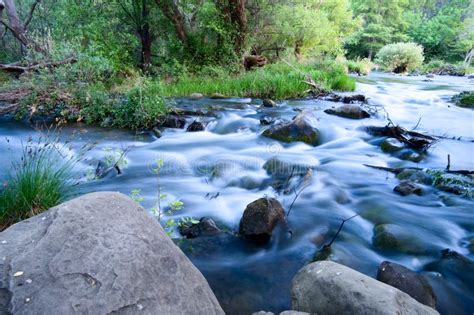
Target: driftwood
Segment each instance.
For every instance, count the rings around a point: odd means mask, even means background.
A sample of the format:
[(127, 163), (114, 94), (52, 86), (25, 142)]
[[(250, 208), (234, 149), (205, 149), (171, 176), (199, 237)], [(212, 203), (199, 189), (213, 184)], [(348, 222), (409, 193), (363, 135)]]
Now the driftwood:
[(60, 61), (46, 62), (38, 63), (26, 66), (22, 66), (20, 62), (9, 64), (0, 64), (0, 70), (11, 73), (20, 74), (27, 72), (35, 71), (46, 68), (53, 68), (64, 65), (68, 64), (72, 64), (77, 62), (76, 58), (71, 57)]
[(407, 130), (399, 126), (388, 124), (387, 126), (381, 127), (370, 126), (372, 127), (366, 127), (366, 131), (371, 134), (377, 136), (381, 136), (394, 138), (401, 142), (405, 144), (410, 148), (418, 151), (423, 152), (427, 151), (431, 145), (432, 145), (437, 141), (434, 137), (416, 132)]
[[(425, 171), (425, 169), (421, 168), (414, 167), (396, 168), (385, 167), (373, 165), (366, 164), (362, 164), (365, 166), (376, 169), (386, 171), (391, 173), (398, 174), (397, 175), (405, 170)], [(445, 172), (443, 173), (452, 174), (463, 175), (467, 176), (472, 175), (474, 174), (474, 170), (454, 170), (446, 169), (441, 171)]]

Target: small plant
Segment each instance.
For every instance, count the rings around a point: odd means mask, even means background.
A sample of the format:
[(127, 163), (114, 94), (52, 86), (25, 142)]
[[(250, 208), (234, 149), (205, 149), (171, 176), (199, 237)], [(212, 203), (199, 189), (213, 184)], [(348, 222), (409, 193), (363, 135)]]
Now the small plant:
[(382, 67), (388, 71), (392, 71), (396, 73), (403, 73), (415, 70), (420, 67), (423, 63), (424, 59), (423, 50), (422, 46), (418, 45), (414, 43), (395, 43), (384, 46), (377, 54), (376, 57), (376, 62), (380, 64)]
[[(157, 177), (158, 182), (157, 187), (157, 201), (155, 207), (151, 208), (150, 211), (153, 215), (157, 217), (158, 221), (160, 222), (165, 213), (163, 210), (161, 203), (161, 201), (168, 198), (167, 194), (162, 194), (161, 190), (160, 181), (160, 173), (164, 165), (164, 159), (157, 159), (153, 168), (152, 166), (152, 171)], [(179, 200), (174, 200), (168, 203), (169, 210), (165, 212), (170, 216), (176, 212), (183, 209), (184, 203), (178, 199)], [(171, 237), (173, 230), (179, 225), (174, 219), (170, 218), (162, 224), (165, 231), (167, 235)]]
[(140, 204), (141, 203), (144, 201), (144, 197), (141, 196), (141, 190), (139, 189), (133, 189), (131, 192), (130, 197), (132, 200)]
[(105, 147), (104, 146), (103, 151), (106, 155), (105, 156), (105, 161), (106, 167), (110, 168), (111, 167), (115, 167), (123, 168), (127, 166), (128, 162), (125, 157), (126, 152), (123, 150), (110, 147)]

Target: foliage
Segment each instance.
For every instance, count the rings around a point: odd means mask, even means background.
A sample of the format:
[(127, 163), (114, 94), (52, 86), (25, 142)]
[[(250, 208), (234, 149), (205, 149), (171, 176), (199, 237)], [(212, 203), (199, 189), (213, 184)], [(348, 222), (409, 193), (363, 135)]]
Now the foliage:
[(377, 51), (379, 51), (385, 45), (390, 43), (409, 40), (405, 32), (407, 24), (404, 18), (404, 13), (408, 6), (408, 0), (352, 0), (352, 7), (354, 14), (362, 20), (362, 27), (347, 40), (346, 46), (349, 50), (350, 57), (367, 57), (370, 61)]
[(349, 72), (356, 73), (360, 75), (366, 75), (370, 74), (370, 73), (375, 66), (368, 58), (364, 58), (362, 59), (352, 60), (348, 60), (347, 62), (348, 70)]
[(424, 59), (423, 52), (423, 48), (415, 43), (397, 43), (395, 44), (390, 44), (385, 46), (378, 52), (376, 57), (376, 61), (382, 65), (386, 70), (391, 71), (398, 73), (403, 73), (408, 71), (412, 71), (416, 69), (422, 65)]
[(442, 58), (448, 61), (453, 61), (460, 60), (474, 44), (474, 36), (472, 33), (472, 25), (469, 27), (469, 19), (473, 19), (473, 11), (474, 5), (472, 1), (468, 0), (453, 0), (449, 1), (444, 1), (442, 6), (434, 1), (424, 1), (414, 2), (414, 9), (406, 16), (409, 26), (407, 33), (413, 41), (423, 46), (427, 59)]
[(36, 141), (30, 138), (23, 146), (20, 160), (13, 159), (11, 170), (6, 179), (6, 181), (0, 189), (0, 225), (5, 227), (14, 223), (38, 214), (58, 204), (72, 195), (74, 184), (72, 177), (73, 168), (80, 159), (81, 155), (74, 155), (71, 147), (60, 143), (58, 134), (49, 134), (41, 137)]

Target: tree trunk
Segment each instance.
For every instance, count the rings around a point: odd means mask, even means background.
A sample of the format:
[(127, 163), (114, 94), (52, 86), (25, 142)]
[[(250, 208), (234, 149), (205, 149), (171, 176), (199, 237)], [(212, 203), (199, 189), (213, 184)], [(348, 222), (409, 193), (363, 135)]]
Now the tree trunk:
[(141, 16), (144, 22), (144, 23), (139, 32), (141, 43), (141, 66), (144, 73), (148, 73), (151, 65), (151, 50), (153, 38), (150, 30), (149, 17), (149, 9), (147, 4), (147, 0), (142, 0), (142, 11)]
[(179, 9), (177, 3), (173, 0), (155, 0), (158, 6), (162, 12), (171, 22), (175, 28), (175, 32), (178, 38), (182, 43), (186, 45), (188, 36), (186, 24), (184, 15)]
[(148, 73), (151, 65), (151, 53), (152, 41), (152, 37), (149, 30), (149, 27), (144, 27), (144, 28), (140, 34), (141, 46), (141, 67), (144, 73)]
[(474, 48), (471, 48), (467, 53), (465, 58), (464, 63), (466, 67), (469, 67), (471, 63), (474, 56)]
[(242, 54), (245, 47), (245, 43), (247, 35), (247, 27), (246, 4), (246, 0), (216, 0), (216, 5), (223, 15), (226, 21), (231, 27), (231, 31), (233, 38), (234, 49), (235, 53), (239, 56)]

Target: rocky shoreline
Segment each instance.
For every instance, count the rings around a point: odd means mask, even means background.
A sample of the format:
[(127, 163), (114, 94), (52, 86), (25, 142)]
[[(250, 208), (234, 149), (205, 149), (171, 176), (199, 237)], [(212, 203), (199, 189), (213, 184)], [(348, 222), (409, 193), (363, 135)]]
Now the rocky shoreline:
[[(29, 314), (33, 313), (54, 314), (92, 313), (109, 314), (180, 314), (224, 314), (213, 292), (202, 275), (163, 231), (159, 223), (140, 206), (125, 195), (112, 192), (101, 192), (84, 195), (53, 208), (46, 212), (14, 225), (0, 234), (0, 246), (2, 254), (0, 265), (0, 310), (2, 314)], [(294, 276), (291, 294), (293, 311), (287, 311), (280, 314), (436, 314), (436, 298), (430, 285), (423, 276), (395, 263), (383, 262), (379, 268), (376, 280), (335, 262), (327, 260), (309, 263)], [(249, 235), (252, 242), (255, 236), (268, 235), (284, 213), (276, 200), (263, 200), (254, 205), (249, 205), (241, 222), (241, 233), (253, 232)], [(455, 252), (444, 252), (445, 259), (459, 261), (472, 266), (471, 262)], [(270, 230), (254, 231), (258, 226), (266, 222)], [(252, 215), (262, 218), (262, 223), (253, 221), (247, 224)], [(263, 219), (262, 209), (268, 210), (269, 219)], [(265, 311), (254, 314), (273, 314)]]

